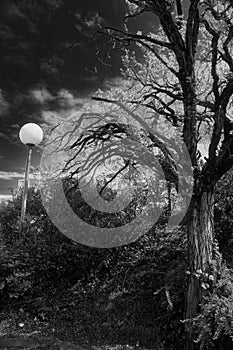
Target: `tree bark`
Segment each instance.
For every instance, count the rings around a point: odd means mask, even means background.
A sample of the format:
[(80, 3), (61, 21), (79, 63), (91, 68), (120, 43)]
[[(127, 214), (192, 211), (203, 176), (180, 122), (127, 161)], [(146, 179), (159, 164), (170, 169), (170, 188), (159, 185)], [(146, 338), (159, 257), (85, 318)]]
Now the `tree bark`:
[[(206, 273), (210, 272), (210, 268), (212, 260), (213, 234), (214, 222), (214, 190), (205, 188), (198, 194), (193, 196), (187, 217), (188, 258), (189, 268), (189, 282), (186, 301), (186, 310), (185, 319), (190, 321), (186, 323), (187, 338), (186, 349), (187, 350), (199, 349), (199, 346), (193, 342), (193, 334), (192, 319), (196, 316), (199, 311), (200, 303), (203, 296), (207, 291), (201, 285), (201, 273)], [(197, 271), (201, 272), (198, 279)]]

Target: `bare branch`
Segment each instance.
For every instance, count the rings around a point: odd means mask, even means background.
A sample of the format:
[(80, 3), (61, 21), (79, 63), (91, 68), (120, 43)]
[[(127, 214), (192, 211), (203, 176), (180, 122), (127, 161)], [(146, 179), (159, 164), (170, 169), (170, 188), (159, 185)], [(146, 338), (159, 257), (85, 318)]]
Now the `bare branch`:
[[(168, 42), (161, 41), (151, 37), (151, 36), (146, 35), (129, 33), (116, 28), (110, 27), (104, 27), (103, 29), (115, 32), (116, 33), (123, 35), (123, 38), (137, 40), (146, 40), (144, 41), (154, 44), (152, 45), (156, 45), (164, 47), (171, 49), (171, 44)], [(99, 33), (101, 32), (99, 31), (98, 31)]]
[(127, 161), (126, 161), (125, 165), (116, 172), (104, 185), (101, 189), (99, 193), (101, 195), (106, 187), (122, 172), (129, 166), (130, 162), (129, 160)]

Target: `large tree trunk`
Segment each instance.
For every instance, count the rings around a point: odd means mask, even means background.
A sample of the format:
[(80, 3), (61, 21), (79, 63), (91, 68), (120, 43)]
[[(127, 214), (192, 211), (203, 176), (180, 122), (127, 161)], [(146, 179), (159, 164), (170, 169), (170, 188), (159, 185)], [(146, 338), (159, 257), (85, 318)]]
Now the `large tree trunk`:
[(191, 320), (186, 324), (187, 338), (187, 343), (186, 350), (191, 350), (200, 348), (193, 341), (192, 317), (195, 317), (199, 310), (200, 302), (204, 293), (206, 292), (201, 285), (201, 278), (197, 278), (194, 274), (199, 270), (203, 272), (203, 273), (208, 272), (212, 259), (213, 233), (213, 229), (214, 221), (213, 223), (214, 207), (214, 190), (204, 189), (202, 192), (193, 196), (187, 217), (188, 258), (190, 276), (189, 274), (189, 282), (186, 303), (186, 311), (185, 318)]

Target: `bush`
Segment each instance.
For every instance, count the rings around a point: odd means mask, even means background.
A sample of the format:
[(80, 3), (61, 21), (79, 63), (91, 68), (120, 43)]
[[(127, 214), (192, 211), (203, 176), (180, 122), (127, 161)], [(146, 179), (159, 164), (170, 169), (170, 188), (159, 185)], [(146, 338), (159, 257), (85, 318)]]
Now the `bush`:
[(19, 231), (19, 223), (21, 200), (20, 196), (5, 204), (0, 211), (2, 256), (1, 254), (0, 267), (2, 271), (0, 283), (5, 294), (10, 298), (18, 298), (24, 296), (34, 296), (57, 289), (61, 289), (70, 285), (79, 278), (81, 279), (87, 276), (89, 268), (85, 264), (88, 260), (87, 255), (89, 254), (88, 250), (72, 241), (58, 231), (47, 216), (41, 202), (40, 194), (31, 189), (29, 192), (28, 208), (25, 225), (22, 232)]
[(216, 188), (215, 203), (215, 236), (219, 243), (220, 250), (223, 256), (224, 260), (226, 260), (228, 266), (231, 267), (233, 266), (232, 261), (233, 263), (233, 189), (232, 185), (233, 179), (233, 171), (230, 171), (224, 176), (218, 184)]
[(213, 292), (207, 297), (203, 301), (200, 314), (195, 318), (194, 323), (196, 331), (198, 335), (196, 342), (200, 344), (200, 349), (214, 349), (221, 350), (219, 349), (230, 350), (233, 346), (233, 273), (222, 263), (221, 266), (218, 270), (216, 277), (216, 281)]
[[(157, 226), (135, 242), (125, 246), (109, 249), (98, 249), (82, 246), (68, 239), (55, 228), (44, 211), (39, 194), (31, 190), (29, 195), (27, 221), (23, 233), (19, 234), (18, 222), (20, 213), (21, 197), (7, 203), (0, 213), (1, 227), (1, 236), (4, 248), (0, 263), (2, 271), (1, 282), (4, 290), (3, 297), (19, 302), (43, 295), (49, 296), (63, 290), (71, 290), (86, 302), (91, 311), (97, 313), (108, 312), (107, 324), (109, 331), (121, 340), (138, 339), (142, 344), (151, 345), (159, 341), (167, 349), (176, 347), (180, 348), (184, 340), (183, 326), (180, 321), (183, 317), (183, 300), (185, 295), (186, 267), (186, 257), (185, 236), (182, 229), (170, 234), (163, 233), (163, 226)], [(97, 323), (102, 332), (106, 332), (106, 326)]]
[[(43, 295), (50, 296), (62, 291), (70, 291), (80, 298), (90, 312), (97, 317), (100, 332), (106, 334), (107, 330), (119, 340), (135, 339), (148, 346), (158, 344), (165, 349), (181, 349), (184, 344), (184, 330), (182, 321), (184, 317), (184, 302), (187, 286), (186, 269), (187, 271), (186, 236), (182, 227), (171, 233), (165, 233), (163, 229), (166, 216), (144, 236), (129, 245), (110, 249), (97, 249), (83, 246), (72, 241), (58, 231), (52, 224), (43, 207), (39, 193), (30, 188), (25, 228), (22, 233), (19, 232), (19, 221), (21, 205), (21, 195), (17, 196), (13, 201), (9, 201), (0, 210), (1, 238), (0, 279), (0, 291), (3, 301), (19, 302)], [(212, 348), (221, 349), (224, 343), (224, 350), (232, 336), (233, 280), (229, 267), (231, 263), (232, 231), (233, 213), (231, 209), (233, 197), (229, 188), (232, 176), (228, 175), (219, 185), (216, 192), (215, 214), (216, 218), (215, 227), (218, 240), (228, 267), (220, 263), (216, 266), (217, 274), (217, 281), (211, 293), (203, 299), (200, 313), (194, 321), (198, 344), (204, 349)], [(86, 209), (84, 203), (72, 192), (69, 199), (73, 207), (82, 207), (84, 218), (95, 221), (94, 214)]]

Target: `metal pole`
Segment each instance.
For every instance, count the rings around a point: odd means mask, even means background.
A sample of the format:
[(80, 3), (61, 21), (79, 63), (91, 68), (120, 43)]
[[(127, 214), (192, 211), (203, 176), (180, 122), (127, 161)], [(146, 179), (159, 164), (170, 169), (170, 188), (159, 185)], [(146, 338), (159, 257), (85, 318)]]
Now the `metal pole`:
[(28, 144), (27, 147), (27, 154), (25, 170), (24, 185), (22, 201), (21, 215), (20, 224), (20, 230), (22, 230), (25, 218), (26, 208), (27, 201), (28, 187), (28, 182), (30, 167), (31, 161), (32, 149), (33, 145), (32, 144)]

